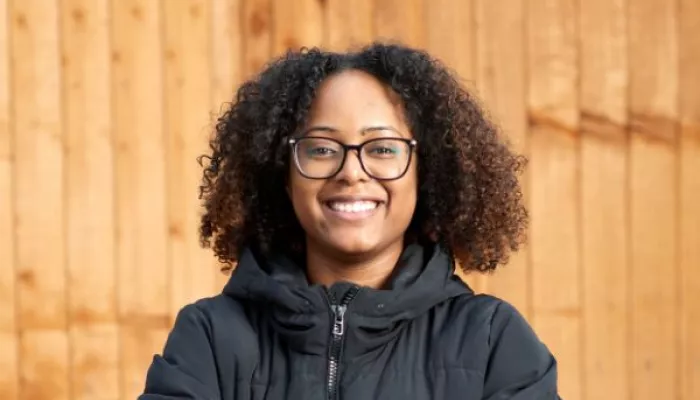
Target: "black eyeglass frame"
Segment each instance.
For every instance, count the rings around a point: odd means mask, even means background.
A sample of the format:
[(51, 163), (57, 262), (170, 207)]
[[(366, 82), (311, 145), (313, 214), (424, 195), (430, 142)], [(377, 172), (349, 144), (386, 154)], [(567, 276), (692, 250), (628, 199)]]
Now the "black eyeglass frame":
[[(292, 138), (287, 139), (291, 148), (294, 162), (298, 172), (304, 177), (308, 179), (315, 179), (317, 180), (330, 179), (337, 175), (343, 168), (346, 161), (348, 152), (352, 150), (356, 151), (359, 163), (363, 171), (370, 177), (378, 181), (391, 181), (401, 179), (407, 172), (412, 161), (414, 151), (418, 143), (416, 139), (411, 139), (392, 137), (384, 137), (371, 139), (356, 145), (345, 144), (334, 138), (315, 136), (308, 136), (310, 137)], [(409, 153), (405, 168), (397, 177), (391, 178), (379, 178), (368, 171), (363, 162), (362, 157), (362, 148), (368, 144), (387, 140), (393, 140), (405, 143), (409, 148)], [(342, 158), (337, 169), (332, 173), (327, 176), (321, 177), (310, 176), (305, 174), (299, 162), (298, 153), (298, 143), (307, 139), (321, 139), (331, 141), (339, 145), (343, 150)]]

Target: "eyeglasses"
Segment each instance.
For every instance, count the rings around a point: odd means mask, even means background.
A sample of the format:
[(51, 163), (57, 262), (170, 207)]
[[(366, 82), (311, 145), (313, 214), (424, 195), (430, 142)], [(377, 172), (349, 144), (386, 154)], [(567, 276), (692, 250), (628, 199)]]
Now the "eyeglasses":
[(400, 138), (378, 138), (369, 140), (357, 145), (346, 145), (334, 139), (321, 137), (290, 138), (288, 142), (292, 148), (295, 163), (300, 174), (309, 179), (327, 179), (332, 177), (342, 170), (349, 150), (356, 150), (362, 168), (367, 175), (376, 180), (395, 180), (401, 178), (407, 171), (411, 161), (413, 150), (417, 144), (417, 140)]

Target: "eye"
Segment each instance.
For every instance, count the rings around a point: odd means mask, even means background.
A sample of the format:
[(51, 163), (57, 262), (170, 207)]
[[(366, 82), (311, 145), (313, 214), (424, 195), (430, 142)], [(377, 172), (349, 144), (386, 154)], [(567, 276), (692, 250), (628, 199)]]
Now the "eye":
[(382, 142), (378, 142), (371, 145), (367, 150), (368, 155), (375, 157), (386, 158), (391, 158), (396, 156), (401, 153), (401, 147), (393, 143)]
[(313, 147), (308, 147), (304, 153), (309, 157), (319, 158), (322, 157), (328, 157), (333, 155), (338, 152), (334, 149), (329, 147), (319, 146)]
[(391, 147), (380, 147), (373, 149), (373, 152), (380, 154), (396, 154), (398, 153), (398, 149)]

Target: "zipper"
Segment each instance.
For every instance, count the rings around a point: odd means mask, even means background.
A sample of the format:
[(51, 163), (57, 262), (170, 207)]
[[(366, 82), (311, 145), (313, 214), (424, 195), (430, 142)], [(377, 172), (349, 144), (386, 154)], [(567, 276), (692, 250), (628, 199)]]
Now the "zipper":
[(336, 304), (335, 299), (329, 295), (330, 302), (330, 306), (333, 317), (329, 350), (328, 373), (327, 385), (328, 397), (329, 400), (336, 400), (338, 397), (339, 370), (340, 360), (345, 330), (345, 316), (347, 309), (349, 303), (353, 300), (359, 289), (358, 287), (354, 286), (348, 290), (340, 303)]

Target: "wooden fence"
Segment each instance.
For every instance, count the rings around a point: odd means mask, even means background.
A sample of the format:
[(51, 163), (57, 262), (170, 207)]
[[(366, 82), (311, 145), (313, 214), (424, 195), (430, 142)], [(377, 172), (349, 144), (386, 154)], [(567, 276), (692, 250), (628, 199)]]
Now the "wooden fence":
[(468, 277), (475, 287), (510, 300), (525, 314), (559, 359), (561, 391), (565, 399), (700, 399), (700, 66), (700, 0), (327, 0), (0, 0), (0, 399), (134, 399), (142, 388), (145, 371), (153, 353), (160, 351), (174, 315), (183, 304), (218, 291), (224, 281), (210, 254), (197, 246), (198, 186), (200, 174), (194, 158), (203, 151), (213, 117), (243, 79), (289, 46), (322, 45), (337, 49), (376, 38), (395, 39), (428, 49), (454, 67), (481, 98), (531, 162), (524, 180), (532, 219), (530, 244), (509, 266), (493, 277)]

